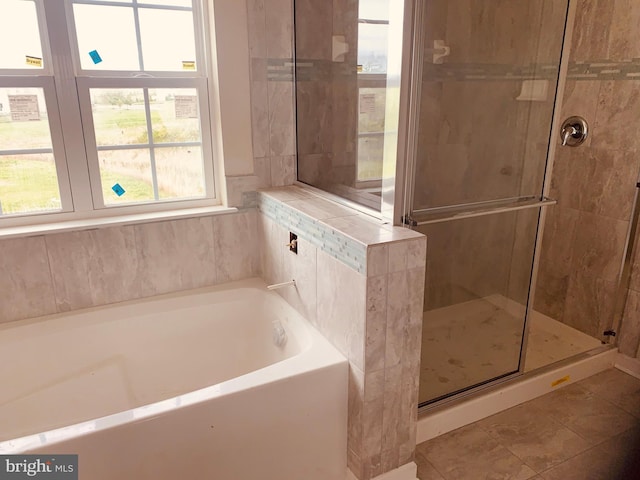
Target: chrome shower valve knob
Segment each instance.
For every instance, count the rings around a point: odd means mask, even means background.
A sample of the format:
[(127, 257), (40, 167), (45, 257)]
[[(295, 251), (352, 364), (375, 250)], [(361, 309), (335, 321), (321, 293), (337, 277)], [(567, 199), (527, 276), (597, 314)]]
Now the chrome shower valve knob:
[(584, 118), (577, 116), (572, 116), (564, 121), (562, 127), (560, 134), (562, 142), (562, 146), (566, 146), (575, 147), (581, 145), (586, 139), (588, 135), (588, 124)]

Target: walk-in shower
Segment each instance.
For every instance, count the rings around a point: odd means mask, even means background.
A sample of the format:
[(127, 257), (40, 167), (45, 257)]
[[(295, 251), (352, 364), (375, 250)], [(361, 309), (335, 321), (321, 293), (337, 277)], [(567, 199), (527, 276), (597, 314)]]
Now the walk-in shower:
[[(534, 310), (532, 303), (536, 256), (545, 210), (556, 203), (547, 197), (551, 175), (550, 148), (558, 142), (551, 135), (561, 70), (569, 2), (565, 0), (512, 1), (432, 0), (417, 3), (414, 39), (419, 40), (414, 61), (414, 102), (420, 102), (414, 118), (410, 119), (414, 134), (408, 214), (405, 223), (428, 236), (427, 269), (419, 404), (427, 405), (452, 395), (558, 361), (599, 346), (602, 342)], [(577, 132), (567, 129), (568, 136)]]
[[(565, 131), (565, 146), (558, 139), (563, 118), (558, 118), (558, 106), (568, 67), (567, 48), (572, 18), (570, 0), (419, 0), (405, 2), (404, 22), (398, 4), (390, 0), (333, 0), (331, 16), (314, 0), (296, 0), (296, 82), (298, 153), (298, 180), (368, 208), (375, 214), (425, 234), (428, 238), (419, 405), (425, 407), (464, 392), (531, 371), (600, 347), (603, 341), (535, 310), (534, 297), (538, 266), (548, 260), (540, 253), (545, 217), (556, 201), (549, 197), (555, 149), (576, 144), (582, 125)], [(395, 195), (394, 216), (386, 216), (385, 203), (389, 195)], [(400, 76), (400, 56), (405, 55)]]

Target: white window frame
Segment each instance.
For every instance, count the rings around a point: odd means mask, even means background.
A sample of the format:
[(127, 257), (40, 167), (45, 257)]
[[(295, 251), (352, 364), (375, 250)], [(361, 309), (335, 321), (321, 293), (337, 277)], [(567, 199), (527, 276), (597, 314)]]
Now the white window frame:
[[(43, 49), (44, 69), (1, 70), (0, 87), (37, 87), (44, 88), (61, 199), (62, 210), (0, 216), (0, 228), (139, 214), (165, 212), (170, 215), (177, 210), (217, 206), (221, 204), (214, 166), (213, 126), (211, 115), (211, 86), (208, 62), (210, 57), (209, 44), (207, 0), (193, 0), (194, 29), (196, 44), (196, 71), (179, 72), (82, 70), (80, 61), (73, 17), (73, 4), (108, 5), (136, 9), (136, 4), (148, 8), (186, 10), (182, 7), (152, 6), (153, 1), (146, 2), (135, 0), (131, 3), (120, 3), (111, 1), (63, 0), (35, 0)], [(101, 186), (98, 157), (89, 88), (146, 88), (193, 88), (198, 91), (203, 161), (205, 181), (205, 197), (197, 199), (166, 199), (144, 203), (105, 206)], [(21, 150), (15, 153), (38, 153)], [(138, 49), (142, 48), (138, 37)]]

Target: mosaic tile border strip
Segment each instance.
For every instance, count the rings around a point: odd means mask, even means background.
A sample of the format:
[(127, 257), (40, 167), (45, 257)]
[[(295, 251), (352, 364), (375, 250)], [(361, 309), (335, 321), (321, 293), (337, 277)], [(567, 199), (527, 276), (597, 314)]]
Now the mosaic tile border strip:
[(602, 61), (580, 62), (571, 62), (569, 65), (568, 78), (578, 80), (640, 80), (640, 58), (635, 58), (628, 61), (612, 61), (606, 60)]
[(272, 58), (268, 58), (266, 64), (267, 73), (266, 71), (267, 81), (281, 81), (292, 82), (294, 79), (294, 69), (295, 65), (292, 59)]
[(257, 192), (257, 209), (269, 218), (285, 228), (299, 235), (313, 245), (361, 274), (366, 275), (367, 258), (366, 253), (367, 247), (336, 230), (291, 207), (287, 203), (276, 200), (261, 192)]
[[(540, 79), (556, 80), (560, 68), (555, 64), (542, 64), (520, 65), (476, 63), (450, 63), (436, 64), (424, 62), (424, 78), (428, 81), (498, 81), (511, 80), (516, 81)], [(267, 59), (267, 78), (272, 81), (293, 81), (294, 67), (297, 81), (329, 81), (338, 77), (348, 77), (356, 75), (355, 67), (339, 62), (299, 59), (295, 63), (290, 59)], [(568, 70), (568, 78), (576, 80), (640, 80), (640, 57), (624, 61), (599, 60), (580, 62), (570, 62)]]
[(525, 65), (493, 64), (461, 63), (452, 63), (434, 64), (430, 62), (424, 62), (423, 79), (430, 81), (484, 81), (491, 80), (498, 81), (511, 80), (554, 79), (558, 77), (559, 66), (550, 64), (544, 65), (539, 64)]
[[(429, 62), (425, 62), (424, 69), (424, 78), (428, 81), (490, 81), (547, 79), (552, 80), (556, 79), (558, 74), (558, 66), (553, 64), (524, 65), (520, 66), (504, 64), (478, 64), (470, 63), (466, 64), (446, 63), (437, 65)], [(636, 58), (626, 61), (613, 61), (607, 60), (576, 62), (570, 62), (568, 69), (568, 79), (579, 80), (640, 80), (640, 58)]]

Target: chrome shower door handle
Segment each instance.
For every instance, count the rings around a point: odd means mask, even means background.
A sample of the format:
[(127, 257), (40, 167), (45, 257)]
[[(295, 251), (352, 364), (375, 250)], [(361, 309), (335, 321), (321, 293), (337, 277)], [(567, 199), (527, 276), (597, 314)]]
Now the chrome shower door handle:
[(583, 118), (576, 115), (565, 120), (562, 125), (561, 134), (562, 146), (576, 147), (583, 143), (586, 139), (588, 135), (588, 126), (586, 120)]

